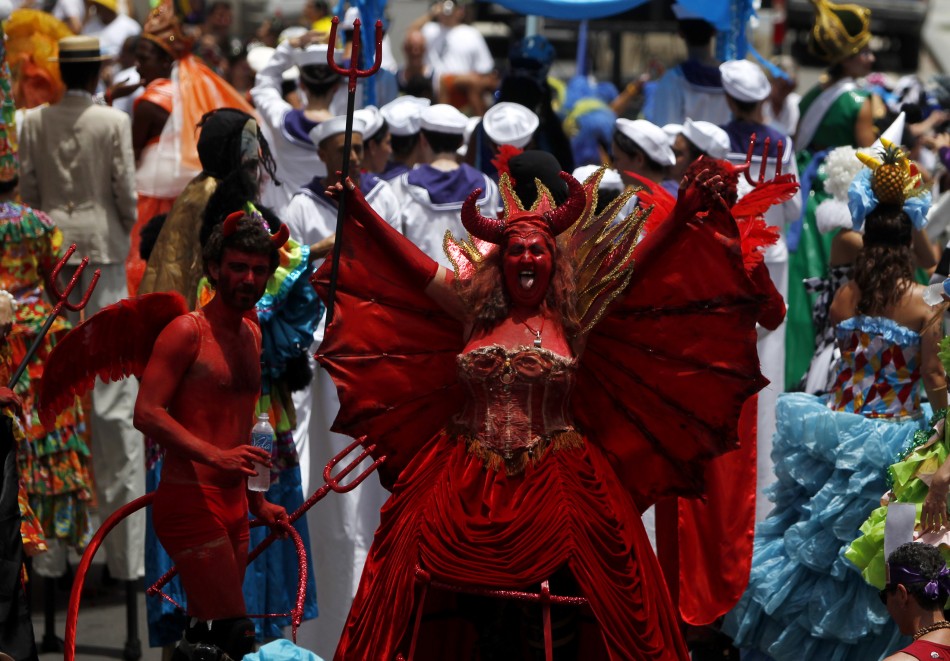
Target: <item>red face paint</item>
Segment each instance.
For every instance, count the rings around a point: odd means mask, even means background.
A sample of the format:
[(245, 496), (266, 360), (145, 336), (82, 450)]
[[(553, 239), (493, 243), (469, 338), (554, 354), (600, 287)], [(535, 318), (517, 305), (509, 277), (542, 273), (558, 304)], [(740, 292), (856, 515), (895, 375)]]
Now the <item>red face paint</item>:
[(519, 307), (538, 307), (546, 296), (550, 283), (554, 267), (554, 256), (547, 238), (542, 232), (533, 232), (526, 235), (513, 235), (509, 237), (505, 250), (503, 261), (503, 268), (505, 284), (512, 302)]
[(252, 309), (264, 293), (270, 274), (270, 257), (266, 255), (247, 253), (228, 248), (223, 251), (220, 263), (209, 265), (211, 274), (215, 279), (216, 295), (222, 297), (223, 302), (231, 307), (243, 310)]

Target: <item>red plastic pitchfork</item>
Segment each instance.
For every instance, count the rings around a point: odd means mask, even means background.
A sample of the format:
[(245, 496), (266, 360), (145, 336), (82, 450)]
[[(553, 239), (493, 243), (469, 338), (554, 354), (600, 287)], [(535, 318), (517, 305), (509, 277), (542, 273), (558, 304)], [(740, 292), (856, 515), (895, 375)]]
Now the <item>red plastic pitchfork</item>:
[[(356, 87), (358, 79), (374, 75), (380, 68), (382, 57), (383, 26), (379, 19), (376, 23), (374, 64), (368, 69), (358, 69), (361, 52), (360, 28), (362, 24), (358, 18), (354, 22), (352, 48), (350, 62), (347, 68), (340, 67), (334, 60), (334, 53), (339, 17), (333, 17), (328, 46), (327, 59), (329, 67), (336, 73), (348, 79), (348, 94), (342, 172), (341, 180), (345, 182), (349, 173), (349, 157), (351, 150)], [(335, 294), (342, 244), (342, 236), (345, 213), (345, 195), (341, 195), (338, 204), (338, 214), (333, 252), (326, 313), (326, 325), (329, 326), (333, 319)]]
[(769, 149), (771, 142), (770, 137), (766, 137), (763, 142), (762, 158), (757, 179), (752, 178), (751, 165), (754, 148), (756, 144), (756, 133), (751, 135), (744, 166), (740, 166), (748, 183), (754, 188), (773, 182), (782, 183), (795, 180), (794, 174), (782, 174), (782, 162), (784, 154), (784, 147), (783, 140), (778, 140), (776, 148), (777, 153), (775, 169), (775, 176), (770, 180), (765, 180)]
[(89, 261), (88, 257), (84, 257), (63, 292), (59, 290), (57, 282), (60, 272), (77, 248), (76, 244), (72, 244), (47, 277), (47, 291), (57, 299), (53, 308), (43, 326), (9, 381), (8, 386), (11, 390), (16, 385), (53, 323), (64, 307), (71, 311), (78, 312), (86, 306), (101, 274), (99, 268), (94, 272), (91, 282), (78, 304), (69, 303), (68, 298), (77, 284), (82, 273), (87, 266)]
[[(291, 612), (292, 637), (296, 640), (296, 629), (302, 619), (306, 587), (307, 565), (302, 540), (291, 526), (313, 506), (330, 492), (344, 493), (352, 490), (360, 484), (387, 459), (385, 455), (374, 460), (372, 464), (347, 483), (342, 483), (343, 479), (350, 475), (376, 448), (375, 444), (363, 447), (364, 439), (357, 439), (330, 460), (324, 470), (325, 484), (315, 491), (296, 511), (289, 515), (282, 532), (290, 536), (295, 545), (299, 566), (296, 604)], [(79, 610), (84, 580), (94, 558), (106, 535), (129, 515), (151, 504), (155, 493), (149, 493), (132, 501), (116, 510), (102, 525), (88, 545), (77, 569), (69, 601), (65, 629), (65, 642), (64, 661), (74, 661)], [(161, 590), (179, 571), (174, 566), (145, 591), (148, 596), (160, 596), (180, 608), (180, 606)], [(279, 537), (277, 533), (272, 533), (248, 554), (248, 565)], [(354, 458), (334, 474), (334, 469), (357, 448), (363, 448)], [(248, 617), (278, 617), (288, 614), (265, 614)], [(251, 525), (262, 525), (256, 519)]]

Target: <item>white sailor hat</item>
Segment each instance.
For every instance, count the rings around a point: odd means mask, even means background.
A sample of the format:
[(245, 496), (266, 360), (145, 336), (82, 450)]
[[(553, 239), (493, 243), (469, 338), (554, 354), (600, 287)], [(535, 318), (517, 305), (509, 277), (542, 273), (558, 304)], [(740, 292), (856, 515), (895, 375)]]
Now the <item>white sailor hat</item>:
[(363, 135), (367, 138), (373, 137), (383, 126), (385, 121), (377, 106), (370, 105), (355, 111), (354, 117), (362, 120), (364, 124)]
[(465, 158), (468, 150), (468, 144), (475, 129), (482, 118), (475, 116), (477, 117), (469, 117), (463, 135), (463, 144), (455, 151), (460, 158)]
[(422, 109), (419, 128), (436, 132), (455, 135), (463, 135), (469, 119), (456, 108), (448, 104), (436, 104)]
[[(256, 73), (260, 72), (270, 61), (275, 51), (274, 48), (262, 45), (257, 45), (248, 50), (247, 55), (247, 61), (250, 68)], [(294, 80), (299, 77), (299, 69), (294, 65), (281, 73), (284, 80)]]
[(290, 26), (281, 31), (278, 37), (278, 43), (291, 39), (300, 37), (308, 32), (307, 28), (302, 26)]
[(410, 96), (401, 96), (381, 107), (379, 111), (387, 123), (391, 134), (395, 136), (407, 136), (419, 133), (421, 124), (421, 115), (422, 109), (428, 107), (432, 102), (428, 99)]
[(722, 129), (714, 124), (704, 121), (694, 121), (687, 118), (683, 127), (683, 135), (703, 153), (714, 159), (724, 159), (730, 149), (730, 140), (727, 133)]
[[(319, 146), (321, 142), (328, 138), (345, 132), (346, 124), (346, 115), (342, 116), (337, 116), (319, 123), (309, 132), (309, 136), (312, 142), (315, 146)], [(365, 121), (354, 113), (353, 124), (353, 133), (363, 135), (365, 128)]]
[[(598, 190), (622, 192), (625, 187), (618, 172), (611, 168), (606, 168), (598, 186)], [(596, 172), (601, 167), (596, 165), (584, 165), (575, 169), (572, 175), (579, 182), (586, 182), (587, 178)]]
[(497, 145), (509, 145), (519, 148), (524, 148), (530, 141), (539, 125), (539, 118), (534, 112), (521, 104), (509, 102), (499, 102), (487, 110), (482, 120), (482, 125), (488, 138)]
[(668, 123), (661, 128), (666, 133), (669, 138), (669, 142), (671, 146), (677, 136), (681, 134), (683, 129), (683, 125), (675, 123)]
[[(297, 66), (300, 67), (311, 65), (328, 65), (327, 54), (329, 48), (327, 44), (310, 44), (303, 50), (296, 50), (294, 54), (294, 59)], [(341, 49), (336, 49), (337, 54), (342, 53)]]
[(615, 123), (616, 129), (631, 140), (647, 154), (651, 160), (662, 166), (667, 166), (675, 164), (675, 157), (672, 151), (669, 138), (663, 129), (646, 120), (631, 120), (623, 118), (618, 118)]
[(339, 29), (345, 31), (349, 31), (353, 30), (357, 19), (361, 19), (361, 15), (360, 10), (356, 7), (349, 7), (346, 11), (343, 18), (340, 22)]
[(721, 63), (719, 67), (722, 81), (722, 86), (726, 94), (738, 101), (748, 103), (761, 101), (767, 98), (771, 91), (771, 86), (765, 74), (760, 67), (748, 60), (732, 60)]

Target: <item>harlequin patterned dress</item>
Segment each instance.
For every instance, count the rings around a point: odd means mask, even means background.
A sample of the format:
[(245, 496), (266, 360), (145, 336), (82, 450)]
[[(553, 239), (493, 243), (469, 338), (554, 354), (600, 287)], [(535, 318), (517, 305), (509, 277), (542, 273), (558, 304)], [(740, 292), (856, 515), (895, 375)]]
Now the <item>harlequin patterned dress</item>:
[(842, 353), (833, 391), (823, 398), (801, 393), (780, 395), (777, 410), (778, 427), (772, 455), (778, 480), (769, 497), (776, 504), (770, 516), (757, 527), (750, 583), (738, 606), (726, 617), (725, 629), (739, 647), (758, 649), (779, 661), (795, 659), (860, 660), (880, 659), (901, 646), (900, 637), (875, 589), (866, 584), (858, 570), (843, 554), (886, 489), (885, 470), (923, 424), (930, 408), (920, 404), (920, 335), (887, 318), (858, 316), (840, 323), (835, 332)]
[[(51, 544), (58, 541), (81, 550), (92, 536), (89, 508), (91, 501), (91, 479), (87, 469), (89, 450), (81, 434), (83, 430), (80, 406), (76, 405), (68, 408), (59, 415), (53, 428), (47, 430), (39, 421), (34, 398), (46, 358), (54, 345), (71, 327), (64, 319), (58, 318), (15, 388), (24, 405), (24, 434), (17, 451), (19, 472), (27, 493), (30, 507), (34, 510), (47, 541)], [(53, 268), (62, 243), (62, 235), (45, 214), (15, 203), (0, 203), (0, 287), (12, 293), (19, 304), (9, 339), (11, 370), (22, 360), (51, 310), (43, 290), (43, 276)]]

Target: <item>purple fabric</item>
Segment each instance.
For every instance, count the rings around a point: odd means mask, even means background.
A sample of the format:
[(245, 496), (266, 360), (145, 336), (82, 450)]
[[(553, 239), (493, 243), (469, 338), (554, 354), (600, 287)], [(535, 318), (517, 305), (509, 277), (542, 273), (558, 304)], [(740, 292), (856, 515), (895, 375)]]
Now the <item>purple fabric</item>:
[(409, 171), (409, 167), (401, 163), (392, 162), (388, 163), (384, 172), (379, 175), (384, 181), (391, 181), (403, 174)]
[(729, 135), (731, 151), (745, 154), (748, 150), (749, 141), (753, 133), (756, 135), (756, 143), (753, 154), (761, 157), (766, 137), (770, 140), (768, 157), (775, 157), (777, 153), (777, 145), (780, 140), (783, 144), (783, 150), (787, 150), (789, 141), (787, 136), (764, 124), (734, 120), (721, 127)]
[(679, 65), (683, 73), (686, 80), (690, 83), (697, 86), (722, 89), (721, 77), (721, 73), (718, 66), (708, 66), (694, 60), (687, 60)]
[(379, 183), (381, 180), (376, 174), (368, 171), (362, 171), (360, 176), (359, 187), (364, 196), (368, 195)]
[(290, 110), (284, 115), (283, 124), (283, 134), (290, 140), (299, 144), (308, 145), (312, 146), (312, 142), (309, 136), (309, 132), (319, 123), (307, 119), (302, 110)]
[(888, 586), (927, 583), (924, 587), (924, 593), (929, 599), (936, 600), (940, 599), (945, 600), (950, 596), (950, 570), (946, 566), (940, 570), (936, 578), (930, 579), (906, 567), (888, 563), (889, 577)]
[(484, 190), (486, 186), (484, 176), (481, 172), (466, 164), (462, 164), (458, 169), (447, 171), (442, 171), (427, 165), (421, 165), (413, 169), (409, 174), (407, 178), (408, 183), (426, 189), (433, 204), (440, 204), (461, 203), (476, 187)]
[(941, 161), (945, 168), (950, 169), (950, 147), (941, 147), (938, 152)]

